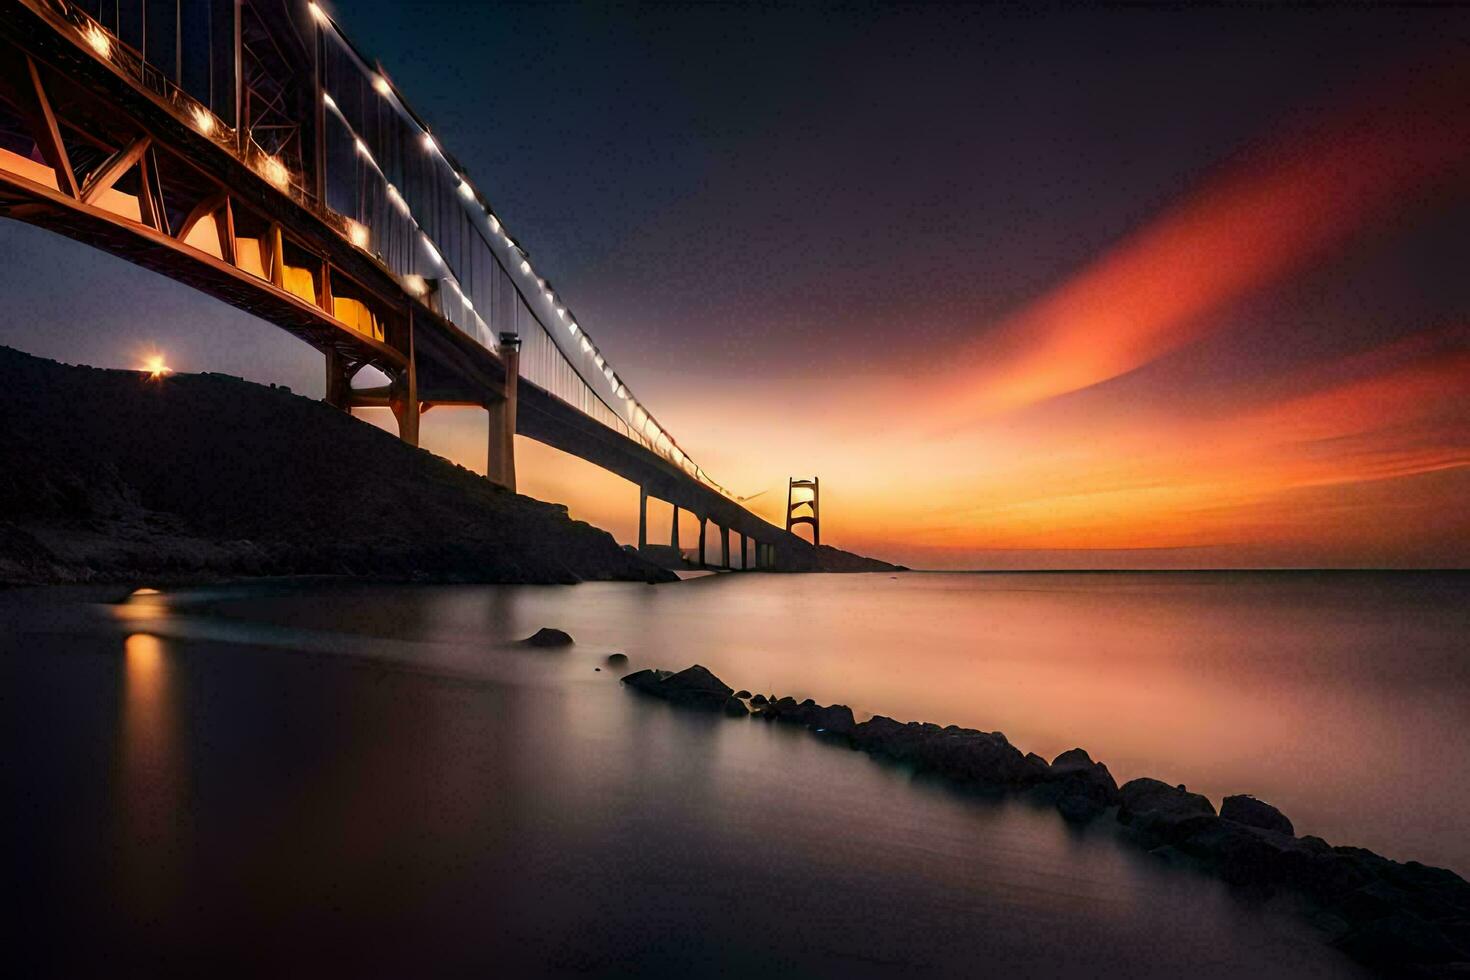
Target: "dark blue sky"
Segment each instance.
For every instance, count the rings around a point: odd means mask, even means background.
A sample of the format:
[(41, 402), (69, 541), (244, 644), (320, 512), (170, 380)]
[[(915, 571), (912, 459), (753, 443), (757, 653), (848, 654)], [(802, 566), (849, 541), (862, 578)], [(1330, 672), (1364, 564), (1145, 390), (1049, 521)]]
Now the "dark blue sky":
[[(964, 338), (1060, 279), (1156, 212), (1253, 139), (1329, 103), (1349, 86), (1469, 28), (1465, 11), (1207, 9), (1031, 12), (981, 7), (523, 5), (361, 1), (331, 8), (348, 33), (383, 65), (468, 169), (494, 206), (653, 406), (676, 378), (725, 379), (807, 367), (811, 355), (869, 362), (869, 344)], [(25, 253), (29, 275), (8, 285), (12, 311), (0, 340), (54, 351), (78, 339), (92, 358), (113, 361), (94, 326), (123, 307), (116, 296), (158, 292), (151, 278), (106, 259), (82, 259), (92, 289), (68, 288), (79, 247), (5, 225), (0, 247)], [(175, 288), (149, 327), (175, 351), (200, 346), (198, 330), (219, 330), (244, 348), (236, 369), (261, 373), (252, 361), (288, 340), (238, 326), (239, 317)], [(39, 319), (54, 342), (37, 343), (33, 325)]]

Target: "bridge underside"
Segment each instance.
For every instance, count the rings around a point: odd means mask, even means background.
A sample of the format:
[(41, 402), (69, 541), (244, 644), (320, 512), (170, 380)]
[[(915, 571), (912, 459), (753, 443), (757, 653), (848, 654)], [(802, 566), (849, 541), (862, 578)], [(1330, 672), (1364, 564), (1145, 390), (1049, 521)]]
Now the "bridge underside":
[[(805, 541), (757, 517), (661, 456), (523, 378), (501, 357), (467, 336), (436, 309), (434, 301), (353, 241), (353, 222), (332, 213), (299, 186), (287, 185), (232, 134), (201, 123), (175, 95), (151, 89), (81, 46), (74, 26), (48, 5), (22, 0), (0, 0), (0, 214), (75, 239), (209, 294), (294, 334), (325, 356), (327, 400), (340, 407), (386, 405), (395, 411), (403, 438), (417, 444), (419, 416), (435, 404), (474, 405), (492, 412), (491, 479), (514, 487), (513, 431), (603, 467), (699, 518), (757, 541), (758, 564), (773, 565), (780, 550), (809, 548)], [(383, 390), (352, 389), (351, 380), (364, 365), (377, 368), (392, 380)]]

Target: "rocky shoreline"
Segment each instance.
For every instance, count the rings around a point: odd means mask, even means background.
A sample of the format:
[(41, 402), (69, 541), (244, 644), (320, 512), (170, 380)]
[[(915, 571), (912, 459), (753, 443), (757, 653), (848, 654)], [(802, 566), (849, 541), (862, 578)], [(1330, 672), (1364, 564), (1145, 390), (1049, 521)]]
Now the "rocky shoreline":
[(1304, 899), (1313, 923), (1339, 949), (1365, 966), (1386, 974), (1432, 977), (1470, 976), (1470, 883), (1451, 871), (1414, 862), (1396, 862), (1359, 847), (1334, 846), (1315, 836), (1296, 836), (1292, 823), (1278, 808), (1248, 795), (1227, 796), (1218, 812), (1207, 797), (1146, 776), (1118, 785), (1106, 766), (1077, 747), (1050, 761), (1012, 746), (1003, 733), (896, 720), (880, 715), (859, 723), (848, 706), (735, 690), (699, 664), (681, 671), (641, 670), (621, 678), (628, 688), (679, 706), (800, 726), (829, 741), (930, 774), (953, 784), (1021, 795), (1054, 805), (1064, 819), (1077, 823), (1111, 819), (1120, 824), (1125, 838), (1171, 864), (1195, 868), (1262, 897), (1282, 894)]

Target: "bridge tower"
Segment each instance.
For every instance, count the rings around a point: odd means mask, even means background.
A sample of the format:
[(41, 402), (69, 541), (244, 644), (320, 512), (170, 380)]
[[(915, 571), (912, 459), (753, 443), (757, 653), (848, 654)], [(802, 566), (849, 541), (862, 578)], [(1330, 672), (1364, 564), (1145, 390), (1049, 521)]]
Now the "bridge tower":
[[(793, 478), (789, 479), (786, 530), (791, 531), (796, 524), (809, 524), (812, 528), (812, 542), (814, 546), (820, 545), (819, 488), (819, 479), (814, 476), (811, 480)], [(794, 492), (799, 489), (810, 490), (811, 498), (795, 499)], [(809, 513), (797, 513), (803, 507), (809, 507)]]
[(501, 332), (498, 339), (498, 350), (505, 367), (504, 393), (502, 398), (491, 401), (487, 407), (489, 414), (487, 458), (487, 476), (493, 483), (512, 491), (516, 491), (516, 477), (514, 439), (517, 428), (520, 336), (512, 332)]

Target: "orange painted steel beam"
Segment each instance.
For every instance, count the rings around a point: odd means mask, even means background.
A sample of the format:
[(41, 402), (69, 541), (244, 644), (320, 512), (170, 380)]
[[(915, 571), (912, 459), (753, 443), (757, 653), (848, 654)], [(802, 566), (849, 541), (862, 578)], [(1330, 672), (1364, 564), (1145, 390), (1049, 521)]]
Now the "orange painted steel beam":
[(280, 326), (320, 350), (337, 349), (356, 361), (371, 362), (397, 372), (407, 366), (407, 357), (386, 344), (357, 333), (306, 301), (222, 260), (184, 244), (158, 230), (120, 216), (0, 168), (0, 196), (25, 204), (23, 211), (0, 201), (0, 213), (81, 241), (170, 277)]

